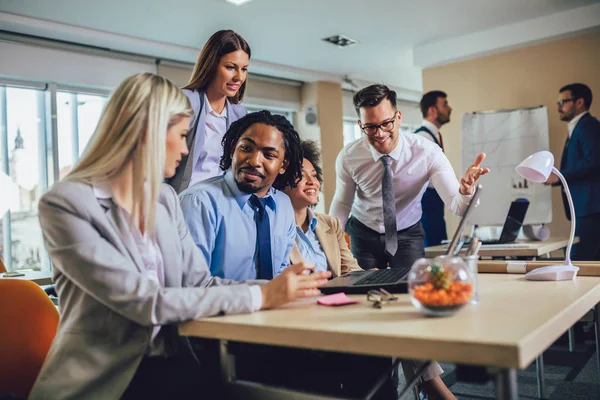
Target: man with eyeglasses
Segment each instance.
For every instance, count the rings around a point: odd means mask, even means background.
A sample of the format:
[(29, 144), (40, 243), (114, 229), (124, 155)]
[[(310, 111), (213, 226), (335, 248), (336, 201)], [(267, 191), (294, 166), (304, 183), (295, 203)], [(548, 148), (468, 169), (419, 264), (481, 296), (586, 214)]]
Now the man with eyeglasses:
[[(371, 85), (356, 93), (353, 100), (359, 118), (358, 123), (365, 136), (349, 144), (342, 149), (336, 160), (336, 190), (329, 214), (339, 218), (350, 238), (351, 251), (363, 269), (391, 267), (409, 269), (418, 258), (424, 257), (424, 234), (421, 225), (421, 198), (430, 181), (450, 210), (459, 215), (464, 214), (479, 177), (487, 173), (490, 169), (479, 167), (486, 155), (480, 154), (459, 182), (450, 163), (439, 146), (416, 135), (399, 132), (402, 115), (396, 106), (396, 93), (384, 85)], [(439, 376), (443, 371), (437, 363), (433, 363), (423, 376), (419, 385), (427, 394), (436, 398), (447, 399), (454, 398)], [(402, 371), (409, 382), (418, 368), (416, 362), (413, 371)]]
[[(560, 166), (560, 171), (567, 181), (574, 205), (576, 221), (575, 235), (579, 236), (579, 243), (572, 247), (571, 259), (589, 261), (600, 260), (600, 122), (588, 112), (592, 102), (592, 91), (587, 85), (579, 83), (573, 83), (560, 88), (557, 109), (561, 120), (568, 123), (568, 135), (563, 149)], [(563, 189), (562, 194), (564, 207), (567, 219), (571, 219), (567, 198)], [(556, 186), (560, 185), (559, 178), (553, 174), (548, 179), (546, 184)]]
[(430, 181), (450, 211), (461, 216), (466, 209), (479, 177), (489, 172), (489, 168), (480, 168), (486, 154), (480, 153), (459, 182), (449, 161), (439, 146), (416, 135), (398, 132), (403, 116), (396, 106), (396, 93), (384, 85), (370, 85), (354, 95), (354, 105), (359, 117), (358, 123), (365, 136), (345, 146), (337, 157), (336, 166), (336, 190), (329, 213), (339, 218), (350, 236), (351, 250), (363, 269), (384, 268), (388, 265), (393, 268), (410, 268), (415, 260), (424, 256), (423, 231), (420, 221), (422, 215), (421, 202), (422, 197)]
[[(449, 122), (452, 109), (448, 102), (446, 92), (435, 90), (424, 94), (420, 102), (420, 107), (423, 117), (422, 125), (414, 132), (435, 143), (444, 151), (443, 138), (440, 131), (441, 126)], [(444, 211), (445, 207), (444, 203), (431, 183), (425, 191), (421, 202), (423, 216), (422, 214), (421, 223), (425, 233), (424, 246), (426, 247), (438, 245), (447, 238), (446, 224), (444, 218)]]

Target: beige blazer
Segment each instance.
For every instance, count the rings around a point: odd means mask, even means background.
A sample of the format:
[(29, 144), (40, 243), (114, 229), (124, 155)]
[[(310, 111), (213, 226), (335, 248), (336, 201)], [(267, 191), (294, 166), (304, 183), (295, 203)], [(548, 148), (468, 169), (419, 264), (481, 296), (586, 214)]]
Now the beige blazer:
[(39, 216), (45, 244), (53, 264), (53, 278), (58, 293), (61, 316), (57, 334), (30, 395), (30, 399), (118, 399), (124, 393), (149, 346), (154, 324), (162, 326), (156, 339), (164, 348), (166, 354), (185, 354), (191, 351), (188, 340), (177, 335), (177, 322), (213, 315), (252, 312), (252, 303), (249, 285), (212, 277), (202, 255), (190, 237), (175, 191), (167, 184), (162, 185), (156, 218), (156, 241), (164, 260), (164, 288), (149, 278), (127, 221), (111, 199), (97, 199), (90, 184), (64, 181), (56, 184), (39, 202)]
[[(342, 227), (339, 218), (319, 213), (314, 213), (318, 221), (315, 230), (316, 235), (326, 256), (333, 278), (351, 271), (362, 270), (353, 256), (348, 247)], [(296, 243), (290, 255), (290, 261), (292, 265), (303, 261), (301, 254)]]

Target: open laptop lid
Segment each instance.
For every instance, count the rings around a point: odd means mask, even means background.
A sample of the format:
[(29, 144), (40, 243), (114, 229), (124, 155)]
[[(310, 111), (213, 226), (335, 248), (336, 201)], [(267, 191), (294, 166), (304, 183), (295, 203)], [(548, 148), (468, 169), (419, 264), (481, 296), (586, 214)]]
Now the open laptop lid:
[(455, 249), (458, 244), (459, 240), (466, 225), (469, 216), (477, 204), (480, 194), (482, 190), (482, 185), (477, 185), (470, 201), (464, 214), (463, 215), (451, 241), (446, 254), (449, 255), (453, 254)]
[(499, 239), (499, 242), (506, 243), (514, 241), (517, 237), (524, 221), (529, 204), (529, 201), (524, 199), (522, 200), (517, 200), (512, 202)]

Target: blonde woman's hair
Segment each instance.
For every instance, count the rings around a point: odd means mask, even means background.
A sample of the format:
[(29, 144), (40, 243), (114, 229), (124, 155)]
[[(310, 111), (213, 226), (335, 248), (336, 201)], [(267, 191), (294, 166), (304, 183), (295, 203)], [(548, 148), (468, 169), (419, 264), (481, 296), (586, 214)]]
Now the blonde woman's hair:
[[(215, 78), (221, 57), (227, 54), (240, 50), (244, 51), (250, 59), (251, 55), (251, 48), (242, 36), (231, 30), (222, 30), (214, 33), (209, 39), (203, 47), (199, 55), (188, 84), (183, 88), (192, 90), (205, 91)], [(243, 99), (247, 83), (247, 79), (240, 87), (235, 96), (228, 98), (231, 103), (236, 104), (240, 103)]]
[(102, 113), (97, 127), (91, 141), (82, 157), (65, 179), (93, 184), (109, 183), (123, 172), (132, 161), (133, 204), (131, 218), (132, 222), (138, 219), (149, 233), (154, 232), (156, 210), (161, 184), (164, 180), (164, 174), (167, 130), (182, 119), (193, 115), (193, 111), (186, 95), (170, 81), (160, 76), (149, 73), (139, 73), (126, 79), (115, 89)]

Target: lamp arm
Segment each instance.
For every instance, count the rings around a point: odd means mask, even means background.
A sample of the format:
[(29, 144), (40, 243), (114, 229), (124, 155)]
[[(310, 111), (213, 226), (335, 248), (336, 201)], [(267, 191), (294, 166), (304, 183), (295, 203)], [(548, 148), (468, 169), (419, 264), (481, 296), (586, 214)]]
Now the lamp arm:
[(571, 220), (571, 227), (569, 239), (566, 254), (565, 265), (572, 265), (570, 257), (571, 255), (571, 250), (574, 239), (575, 229), (576, 225), (575, 216), (575, 212), (571, 195), (566, 181), (564, 177), (557, 168), (553, 167), (552, 172), (553, 173), (558, 176), (562, 183), (564, 191), (567, 197), (570, 210)]

